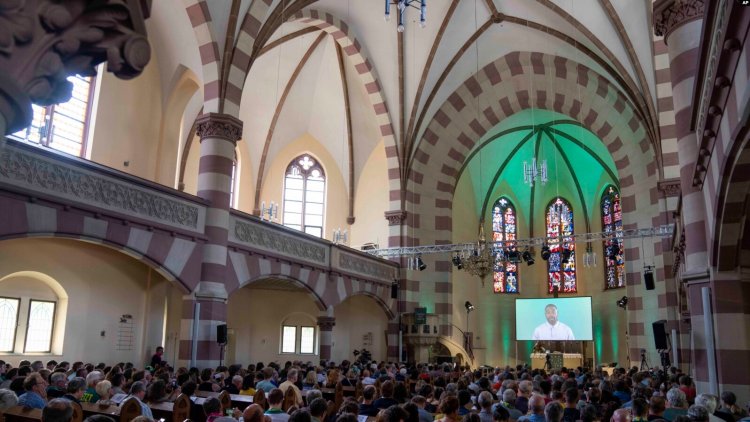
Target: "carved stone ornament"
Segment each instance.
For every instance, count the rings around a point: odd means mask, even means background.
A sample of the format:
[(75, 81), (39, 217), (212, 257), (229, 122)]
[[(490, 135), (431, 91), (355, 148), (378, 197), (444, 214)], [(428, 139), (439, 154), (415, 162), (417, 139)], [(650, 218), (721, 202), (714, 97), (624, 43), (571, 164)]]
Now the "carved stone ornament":
[(15, 147), (10, 142), (0, 153), (0, 183), (17, 187), (62, 199), (66, 202), (73, 202), (129, 215), (162, 224), (193, 231), (203, 231), (201, 213), (199, 206), (157, 191), (85, 169)]
[(704, 12), (704, 0), (659, 0), (654, 3), (654, 11), (653, 15), (655, 32), (656, 36), (663, 36), (666, 40), (669, 33), (679, 26), (692, 20), (703, 18)]
[(327, 317), (318, 317), (317, 322), (318, 325), (321, 331), (332, 331), (334, 326), (335, 326), (335, 318), (333, 317), (329, 317), (325, 316)]
[(406, 211), (398, 210), (394, 211), (386, 211), (384, 214), (389, 223), (389, 226), (397, 226), (402, 225), (405, 220), (407, 215)]
[(393, 277), (393, 267), (390, 266), (377, 261), (377, 258), (371, 257), (364, 258), (351, 254), (347, 254), (342, 252), (339, 256), (339, 264), (340, 268), (353, 272), (362, 274), (371, 277), (383, 280), (390, 282)]
[(303, 240), (301, 236), (296, 236), (266, 227), (258, 223), (235, 220), (235, 226), (234, 235), (238, 241), (282, 255), (292, 258), (301, 259), (321, 265), (328, 265), (326, 252), (327, 248), (322, 245)]
[(658, 188), (662, 195), (662, 196), (667, 198), (674, 197), (679, 197), (681, 193), (680, 181), (678, 177), (673, 179), (663, 180), (658, 182)]
[(196, 133), (201, 140), (205, 138), (221, 138), (236, 143), (242, 136), (242, 131), (243, 123), (238, 119), (230, 115), (214, 113), (207, 113), (198, 117), (196, 121)]
[(31, 104), (48, 105), (67, 101), (71, 97), (72, 84), (66, 80), (69, 75), (92, 76), (96, 74), (95, 66), (106, 61), (108, 70), (124, 80), (138, 76), (150, 60), (151, 50), (147, 39), (144, 19), (148, 17), (150, 0), (2, 0), (0, 4), (0, 111), (7, 123), (6, 133), (12, 133), (29, 125), (32, 118)]

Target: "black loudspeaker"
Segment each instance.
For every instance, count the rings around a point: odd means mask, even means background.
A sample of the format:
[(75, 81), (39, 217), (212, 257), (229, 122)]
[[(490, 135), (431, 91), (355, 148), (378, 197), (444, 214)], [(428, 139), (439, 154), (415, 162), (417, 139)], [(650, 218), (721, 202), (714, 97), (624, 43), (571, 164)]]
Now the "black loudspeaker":
[(654, 290), (655, 288), (654, 280), (654, 276), (652, 271), (646, 271), (644, 274), (644, 281), (646, 289), (647, 290)]
[(391, 286), (391, 298), (396, 299), (398, 298), (398, 284), (394, 282)]
[(217, 331), (216, 335), (217, 339), (217, 343), (222, 344), (226, 344), (227, 342), (227, 326), (226, 324), (222, 324), (217, 326)]
[(667, 338), (666, 327), (666, 320), (661, 320), (652, 323), (654, 338), (655, 348), (658, 350), (665, 350), (669, 349)]

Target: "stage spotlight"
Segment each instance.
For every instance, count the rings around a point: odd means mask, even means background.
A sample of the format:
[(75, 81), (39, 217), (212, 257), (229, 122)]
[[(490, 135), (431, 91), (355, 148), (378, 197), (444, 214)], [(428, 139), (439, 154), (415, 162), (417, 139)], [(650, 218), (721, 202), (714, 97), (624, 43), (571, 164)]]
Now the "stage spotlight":
[(535, 261), (531, 254), (529, 250), (528, 249), (524, 251), (522, 255), (523, 260), (527, 263), (528, 266), (532, 265), (536, 262)]
[(461, 258), (459, 254), (457, 254), (453, 256), (452, 261), (453, 265), (459, 270), (462, 270), (463, 268), (463, 264)]
[(423, 261), (421, 257), (421, 255), (418, 255), (416, 259), (416, 266), (419, 271), (422, 271), (426, 269), (427, 267), (425, 263)]
[(549, 258), (551, 254), (549, 246), (546, 244), (544, 244), (541, 249), (541, 256), (544, 261), (547, 261)]
[(468, 301), (465, 302), (465, 307), (468, 313), (476, 309), (474, 305), (473, 305)]
[(506, 259), (510, 262), (514, 263), (518, 263), (519, 261), (519, 253), (517, 249), (513, 248), (506, 250), (505, 253)]
[(620, 307), (623, 309), (625, 309), (628, 303), (628, 299), (629, 300), (627, 296), (624, 296), (616, 302), (618, 307)]
[(566, 247), (564, 247), (562, 251), (562, 262), (564, 263), (568, 263), (570, 260), (572, 256), (572, 251)]

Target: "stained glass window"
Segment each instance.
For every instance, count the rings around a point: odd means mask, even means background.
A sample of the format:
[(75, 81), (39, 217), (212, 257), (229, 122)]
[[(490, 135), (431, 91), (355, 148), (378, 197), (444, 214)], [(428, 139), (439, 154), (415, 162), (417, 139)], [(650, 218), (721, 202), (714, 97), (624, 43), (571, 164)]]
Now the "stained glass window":
[[(515, 209), (512, 204), (507, 198), (502, 197), (495, 202), (492, 211), (492, 222), (493, 242), (502, 242), (504, 250), (516, 250), (517, 246), (517, 233), (516, 214)], [(493, 289), (495, 293), (518, 293), (519, 289), (518, 267), (518, 263), (506, 260), (499, 251), (495, 256), (493, 276)]]
[(323, 233), (323, 225), (325, 190), (325, 175), (323, 169), (318, 162), (309, 155), (305, 154), (294, 159), (288, 166), (285, 179), (284, 194), (283, 225), (293, 228), (315, 236), (322, 237)]
[(609, 186), (605, 191), (601, 200), (602, 224), (603, 231), (616, 237), (608, 239), (603, 242), (603, 247), (605, 266), (605, 289), (611, 289), (625, 286), (624, 246), (622, 238), (623, 227), (619, 193), (613, 186)]
[(546, 229), (547, 243), (550, 250), (550, 256), (548, 260), (548, 290), (551, 294), (556, 290), (561, 293), (573, 293), (577, 292), (575, 257), (575, 243), (571, 237), (574, 233), (573, 211), (569, 203), (561, 198), (556, 198), (548, 205), (546, 216)]
[(45, 107), (32, 104), (33, 114), (31, 125), (27, 128), (15, 133), (11, 136), (28, 142), (40, 144), (76, 156), (84, 156), (91, 104), (93, 78), (76, 76), (69, 76), (67, 79), (73, 86), (71, 99), (65, 103)]

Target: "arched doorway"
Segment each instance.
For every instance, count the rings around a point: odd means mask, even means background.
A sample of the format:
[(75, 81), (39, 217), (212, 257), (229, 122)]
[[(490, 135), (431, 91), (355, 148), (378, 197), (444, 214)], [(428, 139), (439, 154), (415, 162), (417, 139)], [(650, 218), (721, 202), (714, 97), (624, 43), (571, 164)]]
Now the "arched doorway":
[[(148, 265), (112, 248), (78, 240), (59, 238), (20, 238), (0, 242), (0, 295), (17, 301), (17, 328), (13, 334), (15, 338), (13, 346), (0, 353), (0, 359), (15, 363), (26, 353), (35, 353), (43, 359), (101, 361), (131, 361), (137, 365), (144, 363), (157, 346), (165, 346), (165, 360), (171, 363), (176, 361), (179, 339), (182, 297), (187, 292), (177, 283), (168, 280)], [(40, 337), (32, 343), (29, 348), (29, 338)], [(50, 339), (42, 341), (42, 334)]]

